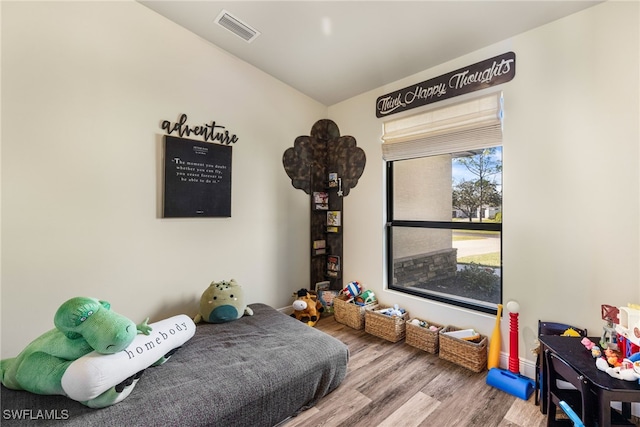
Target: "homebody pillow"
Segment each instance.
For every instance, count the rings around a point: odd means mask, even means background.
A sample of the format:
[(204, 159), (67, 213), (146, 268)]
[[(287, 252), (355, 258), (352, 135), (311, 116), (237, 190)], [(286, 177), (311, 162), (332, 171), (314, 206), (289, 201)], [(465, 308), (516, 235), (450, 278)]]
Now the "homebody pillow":
[(74, 361), (64, 373), (61, 381), (62, 387), (69, 398), (82, 402), (93, 399), (142, 370), (146, 369), (172, 350), (183, 345), (195, 334), (196, 326), (189, 316), (182, 314), (149, 324), (152, 329), (149, 335), (138, 334), (127, 348), (115, 354), (101, 354), (94, 351)]

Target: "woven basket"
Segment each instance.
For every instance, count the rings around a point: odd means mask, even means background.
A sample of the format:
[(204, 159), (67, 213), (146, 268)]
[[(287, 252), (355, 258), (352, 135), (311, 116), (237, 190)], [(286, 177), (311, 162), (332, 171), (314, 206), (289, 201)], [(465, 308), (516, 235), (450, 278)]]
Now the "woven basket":
[(438, 329), (434, 331), (430, 330), (429, 327), (423, 327), (407, 322), (406, 327), (406, 337), (405, 342), (407, 344), (432, 354), (438, 353), (439, 347), (439, 333), (443, 326), (438, 324), (426, 321), (427, 325), (437, 327)]
[(409, 316), (409, 312), (405, 312), (402, 316), (396, 316), (392, 317), (379, 313), (379, 311), (390, 307), (379, 305), (374, 308), (367, 308), (365, 311), (365, 332), (391, 342), (397, 342), (405, 338), (406, 330), (406, 320)]
[(334, 311), (334, 317), (337, 322), (348, 326), (354, 329), (359, 330), (363, 329), (365, 325), (365, 310), (368, 308), (373, 308), (377, 306), (375, 303), (362, 306), (355, 304), (351, 302), (347, 302), (348, 298), (344, 295), (339, 295), (333, 299)]
[(440, 331), (439, 336), (439, 357), (464, 367), (474, 372), (481, 372), (487, 368), (487, 344), (488, 340), (486, 336), (480, 335), (479, 342), (467, 341), (446, 335), (445, 332), (450, 332), (459, 330), (461, 329), (453, 326), (447, 326)]

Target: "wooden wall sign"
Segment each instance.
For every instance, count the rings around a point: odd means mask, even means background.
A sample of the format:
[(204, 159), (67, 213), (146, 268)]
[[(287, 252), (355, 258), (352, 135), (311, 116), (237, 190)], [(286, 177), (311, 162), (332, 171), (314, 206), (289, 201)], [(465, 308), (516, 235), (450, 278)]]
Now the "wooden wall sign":
[(187, 114), (182, 114), (177, 122), (172, 124), (170, 121), (166, 120), (163, 121), (161, 126), (170, 136), (173, 132), (177, 132), (180, 137), (189, 136), (192, 134), (195, 136), (202, 136), (205, 142), (209, 141), (227, 145), (238, 141), (238, 137), (234, 134), (230, 134), (228, 130), (225, 129), (225, 126), (219, 125), (214, 121), (196, 126), (189, 126), (187, 123)]
[(515, 75), (515, 52), (508, 52), (503, 54), (451, 72), (379, 97), (376, 101), (376, 116), (379, 118), (464, 94), (505, 83), (513, 79)]
[(163, 217), (231, 217), (231, 169), (232, 147), (226, 145), (206, 143), (177, 137), (165, 136), (164, 171), (164, 201)]

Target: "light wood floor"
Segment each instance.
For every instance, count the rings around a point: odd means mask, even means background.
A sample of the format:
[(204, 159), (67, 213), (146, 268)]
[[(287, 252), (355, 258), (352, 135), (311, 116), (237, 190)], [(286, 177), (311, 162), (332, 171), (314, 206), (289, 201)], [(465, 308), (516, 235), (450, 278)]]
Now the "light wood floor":
[(392, 343), (338, 323), (331, 317), (324, 317), (315, 326), (349, 345), (350, 357), (347, 376), (341, 385), (312, 408), (284, 423), (280, 427), (342, 426), (395, 427), (427, 426), (536, 427), (546, 425), (546, 419), (533, 402), (533, 395), (527, 402), (485, 384), (487, 372), (476, 373), (400, 342)]

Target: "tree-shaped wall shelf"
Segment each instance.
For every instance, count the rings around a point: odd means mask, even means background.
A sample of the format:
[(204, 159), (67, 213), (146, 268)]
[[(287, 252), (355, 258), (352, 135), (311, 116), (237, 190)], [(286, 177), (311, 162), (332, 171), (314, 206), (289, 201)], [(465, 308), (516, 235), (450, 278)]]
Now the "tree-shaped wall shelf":
[(356, 185), (364, 170), (366, 159), (364, 151), (356, 145), (356, 139), (351, 136), (341, 136), (338, 126), (332, 120), (324, 119), (318, 121), (312, 126), (310, 135), (297, 137), (294, 142), (294, 146), (287, 149), (283, 156), (284, 169), (291, 180), (293, 187), (304, 191), (310, 198), (310, 280), (309, 289), (315, 289), (317, 282), (330, 281), (330, 289), (339, 290), (343, 288), (342, 273), (344, 264), (343, 251), (343, 227), (345, 223), (343, 200)]

